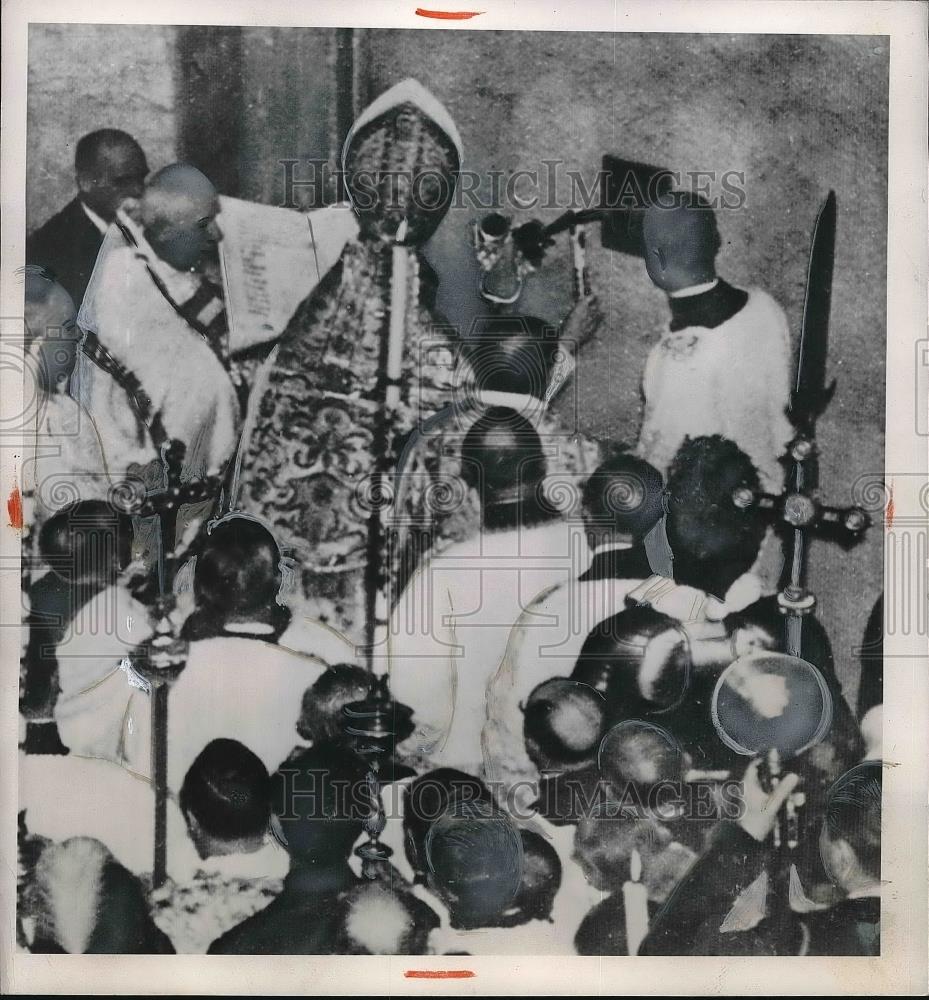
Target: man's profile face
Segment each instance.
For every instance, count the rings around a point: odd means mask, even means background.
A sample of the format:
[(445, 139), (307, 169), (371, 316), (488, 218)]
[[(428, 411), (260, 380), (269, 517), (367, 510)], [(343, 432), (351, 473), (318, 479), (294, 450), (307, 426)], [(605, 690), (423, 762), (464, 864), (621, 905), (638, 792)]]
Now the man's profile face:
[(218, 245), (223, 237), (217, 221), (220, 208), (218, 200), (214, 192), (212, 198), (202, 196), (185, 200), (173, 226), (173, 238), (171, 242), (171, 251), (176, 262), (174, 266), (183, 269), (199, 270), (206, 264), (214, 262), (218, 259)]
[(116, 211), (127, 198), (137, 198), (141, 196), (148, 167), (143, 151), (136, 144), (121, 143), (110, 145), (104, 145), (99, 151), (91, 174), (77, 176), (82, 199), (89, 208), (95, 212), (107, 223), (114, 219)]
[(193, 191), (173, 198), (168, 208), (168, 216), (160, 227), (156, 227), (157, 235), (148, 234), (151, 244), (157, 255), (177, 270), (186, 271), (203, 271), (218, 262), (218, 245), (222, 238), (222, 232), (217, 222), (220, 206), (214, 189), (207, 191)]

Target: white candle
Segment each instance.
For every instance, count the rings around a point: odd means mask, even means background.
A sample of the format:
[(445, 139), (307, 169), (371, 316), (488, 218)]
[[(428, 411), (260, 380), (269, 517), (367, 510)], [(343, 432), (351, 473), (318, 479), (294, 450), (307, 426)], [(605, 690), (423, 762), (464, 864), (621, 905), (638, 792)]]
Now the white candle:
[(403, 244), (408, 228), (407, 220), (403, 219), (397, 231), (395, 244), (392, 249), (392, 266), (391, 275), (389, 336), (386, 371), (388, 382), (386, 394), (386, 404), (388, 413), (396, 408), (400, 400), (399, 378), (401, 377), (407, 306), (408, 266), (408, 250)]
[(630, 861), (630, 880), (623, 884), (623, 898), (628, 955), (636, 955), (640, 945), (647, 933), (649, 921), (647, 903), (647, 890), (640, 880), (642, 867), (640, 854), (637, 849), (632, 849)]
[[(402, 373), (403, 352), (406, 335), (406, 321), (409, 278), (409, 249), (403, 245), (408, 229), (408, 223), (405, 218), (399, 225), (392, 250), (388, 340), (385, 376), (387, 381), (383, 419), (389, 424), (385, 440), (390, 441), (390, 424), (401, 400), (399, 383)], [(382, 585), (375, 594), (375, 644), (383, 638), (389, 614), (388, 596)], [(372, 665), (374, 673), (378, 675), (388, 672), (387, 659), (376, 657)], [(390, 509), (382, 511), (380, 515), (386, 532), (389, 524)], [(389, 474), (381, 471), (382, 480), (389, 480)]]

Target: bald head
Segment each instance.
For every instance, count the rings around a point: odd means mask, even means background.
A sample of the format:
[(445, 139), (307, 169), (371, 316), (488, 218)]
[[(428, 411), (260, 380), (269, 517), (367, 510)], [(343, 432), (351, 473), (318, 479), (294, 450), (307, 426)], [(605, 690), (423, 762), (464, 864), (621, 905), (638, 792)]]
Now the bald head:
[(36, 345), (40, 366), (38, 376), (45, 392), (64, 391), (73, 370), (80, 335), (76, 325), (76, 309), (70, 295), (54, 278), (51, 273), (41, 268), (28, 265), (24, 275), (24, 312), (26, 329), (29, 342)]
[(106, 222), (112, 222), (118, 207), (126, 198), (138, 198), (141, 194), (148, 168), (144, 152), (132, 136), (117, 129), (102, 129), (83, 136), (76, 145), (75, 168), (81, 200)]
[(186, 271), (199, 271), (216, 258), (218, 242), (223, 238), (216, 221), (219, 205), (216, 189), (206, 176), (195, 167), (184, 164), (173, 164), (157, 172), (150, 180), (141, 199), (140, 210), (146, 238), (158, 256), (177, 270)]
[(439, 918), (429, 906), (414, 896), (409, 886), (392, 869), (389, 880), (363, 883), (342, 896), (338, 907), (340, 928), (338, 954), (372, 954), (391, 955), (427, 953), (428, 936), (439, 924)]
[(714, 214), (710, 206), (699, 196), (685, 192), (674, 192), (646, 208), (643, 224), (644, 253), (647, 272), (655, 285), (668, 293), (715, 279), (715, 258), (720, 246), (720, 240)]

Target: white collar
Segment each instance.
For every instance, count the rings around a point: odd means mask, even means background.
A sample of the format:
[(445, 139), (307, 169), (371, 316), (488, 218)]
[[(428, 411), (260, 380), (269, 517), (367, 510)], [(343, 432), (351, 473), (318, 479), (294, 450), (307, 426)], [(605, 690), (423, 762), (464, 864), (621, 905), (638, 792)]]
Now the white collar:
[(710, 281), (691, 286), (674, 291), (668, 293), (670, 298), (678, 299), (695, 296), (709, 291), (717, 286), (719, 279), (715, 278)]
[(225, 632), (233, 634), (264, 635), (274, 634), (275, 630), (274, 626), (268, 623), (258, 622), (228, 622), (223, 627)]
[(594, 547), (592, 551), (592, 556), (596, 556), (602, 554), (613, 551), (624, 551), (632, 549), (635, 544), (631, 542), (618, 541), (614, 542), (603, 543)]
[(84, 202), (83, 199), (79, 199), (82, 209), (86, 215), (101, 234), (105, 235), (109, 227), (107, 223)]
[(537, 414), (546, 410), (546, 402), (531, 394), (526, 394), (476, 388), (475, 396), (483, 406), (501, 406), (509, 408), (524, 416), (528, 413)]
[(881, 897), (881, 886), (878, 884), (873, 884), (851, 891), (846, 894), (846, 899)]

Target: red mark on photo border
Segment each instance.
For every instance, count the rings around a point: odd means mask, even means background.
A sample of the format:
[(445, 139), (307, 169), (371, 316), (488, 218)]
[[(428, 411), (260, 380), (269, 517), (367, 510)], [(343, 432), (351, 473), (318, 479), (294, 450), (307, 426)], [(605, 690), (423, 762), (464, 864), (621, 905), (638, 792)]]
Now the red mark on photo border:
[(889, 496), (886, 507), (885, 516), (887, 529), (892, 529), (895, 510), (893, 488), (893, 482), (891, 482)]
[(446, 11), (430, 10), (422, 8), (416, 8), (415, 14), (422, 17), (453, 20), (465, 20), (478, 16), (485, 12), (479, 11)]
[(460, 979), (473, 978), (476, 974), (470, 970), (408, 970), (404, 972), (405, 978), (422, 979)]
[(23, 510), (20, 492), (17, 486), (14, 486), (7, 503), (7, 507), (10, 526), (18, 530), (23, 529)]

